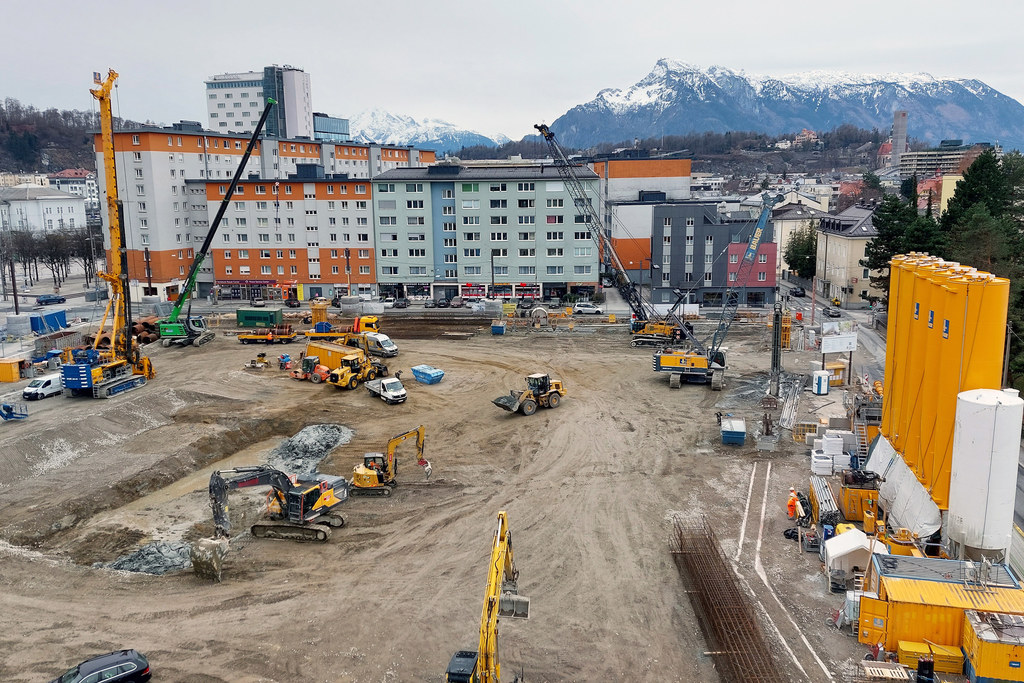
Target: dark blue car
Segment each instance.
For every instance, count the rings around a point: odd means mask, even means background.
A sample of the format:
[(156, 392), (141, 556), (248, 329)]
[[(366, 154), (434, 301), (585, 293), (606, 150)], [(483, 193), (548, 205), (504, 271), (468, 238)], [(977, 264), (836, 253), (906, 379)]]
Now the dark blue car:
[(36, 297), (36, 304), (38, 305), (61, 304), (66, 302), (66, 298), (63, 296), (55, 294), (44, 294)]

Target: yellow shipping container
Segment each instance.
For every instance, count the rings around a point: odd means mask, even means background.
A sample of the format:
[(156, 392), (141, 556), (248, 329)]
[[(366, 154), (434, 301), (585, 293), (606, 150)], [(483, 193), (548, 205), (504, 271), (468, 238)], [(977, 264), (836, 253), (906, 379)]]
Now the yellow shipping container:
[(934, 671), (940, 673), (949, 673), (962, 674), (964, 665), (964, 655), (959, 646), (945, 646), (933, 645), (923, 642), (900, 641), (898, 645), (898, 660), (900, 664), (916, 669), (919, 659), (929, 657), (934, 660)]
[(968, 673), (978, 680), (1024, 681), (1024, 616), (1017, 614), (1003, 614), (965, 610), (962, 646), (967, 658)]
[(0, 358), (0, 382), (12, 383), (20, 380), (20, 365), (21, 361), (17, 359)]
[(882, 642), (887, 650), (895, 651), (900, 640), (957, 646), (961, 645), (965, 611), (970, 609), (1018, 614), (1024, 614), (1024, 589), (992, 585), (983, 590), (966, 588), (961, 582), (934, 581), (883, 576), (878, 579), (879, 592), (875, 594), (867, 593), (861, 598), (858, 640), (870, 645)]

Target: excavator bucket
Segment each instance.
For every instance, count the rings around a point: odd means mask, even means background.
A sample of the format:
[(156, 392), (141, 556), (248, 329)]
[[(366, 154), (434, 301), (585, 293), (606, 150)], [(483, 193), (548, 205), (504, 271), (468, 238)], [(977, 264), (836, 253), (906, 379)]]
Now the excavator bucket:
[(492, 400), (493, 404), (507, 411), (514, 412), (519, 409), (520, 402), (517, 396), (510, 395), (504, 395)]
[(192, 545), (190, 549), (190, 556), (194, 573), (200, 578), (220, 582), (222, 569), (223, 559), (228, 549), (228, 539), (201, 539)]
[(498, 606), (498, 616), (503, 617), (527, 619), (529, 616), (530, 598), (510, 592), (503, 592), (499, 599)]

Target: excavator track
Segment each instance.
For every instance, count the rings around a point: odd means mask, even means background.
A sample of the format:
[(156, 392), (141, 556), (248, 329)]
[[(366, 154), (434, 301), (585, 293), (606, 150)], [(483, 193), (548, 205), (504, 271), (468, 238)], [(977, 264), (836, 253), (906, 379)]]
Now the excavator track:
[(281, 521), (261, 521), (251, 526), (251, 531), (254, 537), (315, 542), (327, 542), (331, 534), (331, 527), (325, 524), (296, 525)]
[(350, 496), (363, 496), (386, 497), (390, 496), (393, 490), (393, 486), (385, 485), (386, 486), (374, 487), (351, 487), (349, 491)]

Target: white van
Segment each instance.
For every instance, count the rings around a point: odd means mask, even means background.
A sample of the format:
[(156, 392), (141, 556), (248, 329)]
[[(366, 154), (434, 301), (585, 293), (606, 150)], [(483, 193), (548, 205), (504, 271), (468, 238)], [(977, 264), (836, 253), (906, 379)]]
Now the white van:
[(27, 400), (43, 399), (50, 396), (61, 395), (63, 391), (61, 383), (61, 374), (52, 374), (41, 377), (32, 380), (29, 384), (23, 391), (23, 398)]

